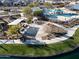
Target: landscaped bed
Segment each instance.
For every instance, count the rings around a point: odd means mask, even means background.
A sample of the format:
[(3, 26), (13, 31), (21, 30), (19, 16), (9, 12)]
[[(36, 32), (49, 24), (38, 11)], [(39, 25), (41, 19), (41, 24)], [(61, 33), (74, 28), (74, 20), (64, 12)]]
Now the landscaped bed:
[(35, 46), (29, 45), (13, 44), (13, 45), (11, 44), (7, 45), (9, 44), (5, 45), (7, 44), (1, 44), (0, 47), (0, 54), (3, 55), (18, 55), (29, 56), (33, 57), (31, 56), (42, 56), (55, 55), (66, 52), (70, 51), (77, 47), (78, 47), (79, 43), (79, 29), (77, 29), (76, 34), (75, 32), (74, 36), (69, 39), (65, 41), (53, 44), (40, 46), (36, 45)]

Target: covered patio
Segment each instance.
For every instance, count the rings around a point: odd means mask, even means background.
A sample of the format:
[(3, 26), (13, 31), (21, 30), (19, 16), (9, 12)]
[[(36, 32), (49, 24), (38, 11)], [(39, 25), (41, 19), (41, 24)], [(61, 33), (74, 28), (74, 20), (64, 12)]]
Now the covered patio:
[(28, 18), (19, 18), (8, 24), (9, 25), (16, 25), (20, 23), (26, 19)]

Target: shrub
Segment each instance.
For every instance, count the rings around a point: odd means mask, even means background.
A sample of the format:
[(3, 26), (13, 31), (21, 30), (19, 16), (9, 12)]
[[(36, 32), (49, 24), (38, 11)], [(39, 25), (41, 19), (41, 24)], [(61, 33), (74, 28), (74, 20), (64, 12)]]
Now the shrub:
[(9, 35), (17, 34), (19, 29), (20, 29), (20, 26), (18, 25), (16, 26), (9, 26), (8, 31), (6, 33)]

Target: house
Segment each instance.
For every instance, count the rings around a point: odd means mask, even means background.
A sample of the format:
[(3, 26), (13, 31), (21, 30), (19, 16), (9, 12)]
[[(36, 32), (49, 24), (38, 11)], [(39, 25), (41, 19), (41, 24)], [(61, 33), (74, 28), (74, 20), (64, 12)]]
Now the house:
[(13, 5), (19, 5), (24, 6), (28, 4), (29, 2), (29, 0), (17, 0), (13, 2)]
[(64, 3), (65, 2), (76, 1), (74, 0), (44, 0), (44, 2), (53, 3), (59, 3), (63, 2)]
[(43, 3), (46, 1), (44, 0), (38, 0), (38, 2)]
[(12, 6), (14, 1), (15, 0), (2, 0), (3, 5), (6, 6)]
[(39, 0), (29, 0), (29, 3), (33, 2), (37, 2)]
[(5, 5), (8, 6), (20, 5), (27, 5), (29, 1), (30, 0), (1, 0), (2, 4), (3, 2), (4, 7)]
[(0, 1), (0, 6), (4, 5), (3, 4), (1, 0)]
[(65, 2), (74, 1), (76, 0), (0, 0), (1, 1), (0, 4), (3, 4), (4, 6), (8, 6), (21, 5), (26, 5), (33, 2), (38, 2), (42, 3), (46, 2), (51, 3), (56, 3)]

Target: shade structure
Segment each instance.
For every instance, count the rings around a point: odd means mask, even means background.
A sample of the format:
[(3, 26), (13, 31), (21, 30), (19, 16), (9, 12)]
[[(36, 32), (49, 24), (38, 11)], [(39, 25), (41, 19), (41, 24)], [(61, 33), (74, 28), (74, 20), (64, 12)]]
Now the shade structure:
[(19, 19), (12, 21), (14, 22), (12, 22), (7, 25), (16, 25), (20, 23), (20, 22), (24, 20), (24, 18), (17, 18)]
[(71, 9), (78, 10), (79, 10), (79, 4), (75, 4), (75, 5), (71, 7)]

